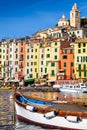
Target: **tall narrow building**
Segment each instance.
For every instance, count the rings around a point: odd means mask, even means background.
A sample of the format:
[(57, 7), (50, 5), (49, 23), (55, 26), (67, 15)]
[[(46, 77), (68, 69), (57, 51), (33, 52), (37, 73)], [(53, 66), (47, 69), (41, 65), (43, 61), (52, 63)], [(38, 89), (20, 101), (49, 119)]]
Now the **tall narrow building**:
[(78, 28), (80, 28), (80, 10), (79, 12), (78, 7), (76, 3), (73, 5), (71, 12), (70, 10), (70, 26)]

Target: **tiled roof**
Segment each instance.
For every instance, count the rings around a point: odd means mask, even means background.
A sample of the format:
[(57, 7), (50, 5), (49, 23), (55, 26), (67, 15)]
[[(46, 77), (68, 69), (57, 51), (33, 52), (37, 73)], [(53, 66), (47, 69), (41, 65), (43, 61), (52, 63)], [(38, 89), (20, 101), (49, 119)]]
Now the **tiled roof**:
[(67, 39), (63, 41), (61, 41), (60, 45), (61, 43), (60, 47), (61, 49), (70, 47), (70, 43)]

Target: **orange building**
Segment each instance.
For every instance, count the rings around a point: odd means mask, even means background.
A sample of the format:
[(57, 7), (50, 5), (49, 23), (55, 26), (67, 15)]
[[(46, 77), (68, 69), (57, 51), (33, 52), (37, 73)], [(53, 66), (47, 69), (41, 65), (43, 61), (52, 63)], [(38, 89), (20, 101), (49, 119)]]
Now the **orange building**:
[(61, 42), (60, 57), (60, 68), (59, 72), (58, 79), (66, 79), (67, 80), (74, 79), (74, 51), (73, 47), (71, 47), (69, 42), (67, 41), (63, 41)]
[(25, 44), (27, 44), (23, 41), (24, 42), (21, 41), (17, 44), (19, 44), (19, 65), (18, 78), (20, 80), (24, 79), (25, 73), (25, 67), (24, 69), (25, 65)]

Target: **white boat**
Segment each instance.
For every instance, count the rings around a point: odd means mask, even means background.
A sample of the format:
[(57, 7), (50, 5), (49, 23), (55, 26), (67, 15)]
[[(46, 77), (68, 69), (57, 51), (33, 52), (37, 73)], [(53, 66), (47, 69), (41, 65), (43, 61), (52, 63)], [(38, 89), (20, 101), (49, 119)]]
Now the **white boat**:
[(23, 97), (23, 103), (22, 100), (21, 101), (19, 97), (21, 97), (21, 95), (17, 95), (17, 93), (14, 98), (15, 100), (15, 105), (17, 118), (22, 121), (29, 123), (29, 124), (32, 123), (36, 125), (43, 126), (41, 127), (54, 129), (67, 130), (87, 130), (87, 112), (72, 112), (68, 111), (66, 112), (49, 107), (51, 106), (45, 105), (44, 105), (45, 107), (40, 106), (40, 103), (39, 106), (34, 103), (34, 104), (28, 102), (24, 102), (24, 98), (26, 100), (28, 100)]
[(81, 83), (77, 84), (62, 84), (58, 85), (60, 84), (57, 85), (57, 84), (52, 87), (55, 88), (59, 88), (57, 89), (61, 92), (68, 92), (81, 93), (87, 93), (87, 86), (85, 84)]

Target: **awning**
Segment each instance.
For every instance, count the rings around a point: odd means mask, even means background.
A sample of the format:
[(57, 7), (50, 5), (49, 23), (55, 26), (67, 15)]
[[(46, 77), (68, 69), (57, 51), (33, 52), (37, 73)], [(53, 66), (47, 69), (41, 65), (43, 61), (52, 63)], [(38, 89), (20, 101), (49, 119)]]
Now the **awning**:
[(24, 81), (24, 82), (28, 83), (32, 83), (36, 80), (32, 78), (29, 79), (25, 80)]

